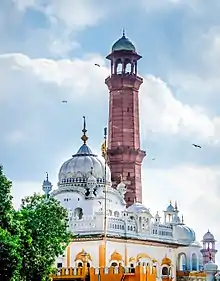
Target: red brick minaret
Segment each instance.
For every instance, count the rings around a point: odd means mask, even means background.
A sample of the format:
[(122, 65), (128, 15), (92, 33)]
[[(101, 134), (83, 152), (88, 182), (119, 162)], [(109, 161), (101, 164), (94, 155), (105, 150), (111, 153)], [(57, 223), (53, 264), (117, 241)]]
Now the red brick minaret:
[(112, 175), (112, 180), (114, 188), (120, 182), (121, 176), (127, 187), (127, 191), (125, 197), (128, 206), (132, 205), (134, 201), (138, 202), (142, 202), (141, 166), (143, 159), (147, 153), (140, 149), (139, 109), (139, 90), (140, 86), (143, 82), (143, 79), (137, 75), (137, 62), (141, 57), (136, 51), (134, 45), (125, 36), (124, 31), (122, 36), (112, 47), (112, 52), (107, 57), (111, 62), (111, 74), (105, 81), (108, 87), (110, 95), (109, 108), (109, 125), (108, 148), (108, 160)]

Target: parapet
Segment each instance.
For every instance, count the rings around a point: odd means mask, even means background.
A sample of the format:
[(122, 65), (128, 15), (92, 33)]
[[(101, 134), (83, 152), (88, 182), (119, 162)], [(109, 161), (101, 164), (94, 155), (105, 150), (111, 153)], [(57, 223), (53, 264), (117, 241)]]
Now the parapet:
[(134, 268), (128, 267), (123, 267), (121, 266), (117, 267), (93, 268), (89, 268), (85, 266), (78, 268), (64, 268), (58, 269), (57, 273), (52, 276), (52, 281), (61, 280), (65, 280), (80, 279), (89, 276), (90, 281), (96, 281), (100, 280), (100, 275), (102, 281), (120, 281), (126, 277), (126, 281), (137, 281), (141, 280), (156, 281), (157, 276), (156, 272), (156, 268), (152, 268), (151, 270), (146, 266), (138, 266)]

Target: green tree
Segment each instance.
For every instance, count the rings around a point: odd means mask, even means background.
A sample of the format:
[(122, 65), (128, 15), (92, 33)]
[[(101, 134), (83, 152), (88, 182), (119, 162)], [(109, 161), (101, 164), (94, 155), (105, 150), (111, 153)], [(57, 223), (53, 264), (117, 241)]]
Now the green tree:
[(6, 177), (3, 172), (2, 166), (0, 166), (0, 276), (1, 280), (10, 280), (13, 278), (19, 280), (18, 274), (21, 264), (21, 257), (19, 254), (20, 243), (19, 239), (20, 235), (20, 223), (16, 223), (15, 219), (16, 213), (13, 207), (12, 200), (11, 191), (12, 183)]
[(68, 216), (67, 212), (58, 201), (50, 197), (35, 194), (22, 200), (21, 208), (19, 211), (19, 215), (26, 232), (23, 235), (21, 243), (21, 254), (23, 258), (21, 273), (21, 279), (29, 281), (39, 281), (46, 280), (52, 271), (57, 256), (62, 254), (70, 241), (72, 236), (68, 229)]

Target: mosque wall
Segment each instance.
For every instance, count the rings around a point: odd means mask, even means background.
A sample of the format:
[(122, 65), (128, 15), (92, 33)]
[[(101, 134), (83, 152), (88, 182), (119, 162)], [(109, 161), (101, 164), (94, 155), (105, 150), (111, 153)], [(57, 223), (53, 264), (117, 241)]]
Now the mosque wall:
[[(185, 248), (181, 249), (177, 249), (170, 245), (163, 245), (142, 241), (127, 241), (116, 239), (112, 239), (109, 241), (107, 241), (106, 256), (106, 266), (110, 266), (113, 263), (118, 265), (127, 266), (131, 266), (136, 267), (140, 264), (145, 265), (156, 266), (158, 276), (161, 276), (163, 267), (162, 260), (166, 257), (170, 259), (172, 263), (170, 267), (171, 272), (174, 279), (176, 275), (177, 257), (176, 259), (178, 253), (184, 251), (184, 253), (188, 255)], [(65, 257), (59, 258), (57, 262), (62, 262), (62, 267), (77, 267), (82, 261), (85, 251), (88, 255), (87, 262), (93, 267), (97, 267), (101, 266), (100, 247), (103, 243), (103, 240), (90, 240), (86, 239), (84, 241), (80, 239), (80, 241), (74, 241), (70, 243), (69, 247), (66, 252)]]
[(187, 247), (181, 247), (177, 248), (176, 252), (177, 270), (186, 270), (195, 271), (200, 269), (202, 265), (202, 255), (200, 251), (201, 249), (201, 247), (197, 245), (191, 245)]

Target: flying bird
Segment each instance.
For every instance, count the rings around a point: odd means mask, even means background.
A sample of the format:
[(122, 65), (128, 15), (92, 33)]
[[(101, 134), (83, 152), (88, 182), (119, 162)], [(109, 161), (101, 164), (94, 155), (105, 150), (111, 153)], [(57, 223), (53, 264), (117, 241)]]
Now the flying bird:
[(65, 100), (63, 100), (62, 103), (67, 103), (67, 101)]
[(100, 66), (100, 65), (96, 63), (95, 62), (95, 66), (101, 67)]
[(152, 158), (152, 161), (156, 160), (156, 158)]
[(101, 203), (101, 201), (97, 201), (99, 202), (100, 205)]
[(196, 144), (192, 144), (193, 146), (197, 148), (201, 148), (201, 146)]

